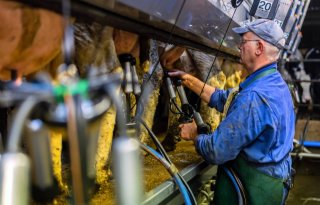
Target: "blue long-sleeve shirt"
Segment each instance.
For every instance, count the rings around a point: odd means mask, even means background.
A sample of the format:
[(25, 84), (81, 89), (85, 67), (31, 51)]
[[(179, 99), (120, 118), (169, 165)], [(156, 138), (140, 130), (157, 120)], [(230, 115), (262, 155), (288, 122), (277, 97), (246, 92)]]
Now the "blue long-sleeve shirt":
[[(291, 159), (289, 153), (292, 149), (295, 126), (295, 117), (294, 108), (290, 92), (286, 84), (278, 71), (255, 80), (257, 75), (264, 71), (273, 68), (277, 68), (275, 63), (258, 70), (247, 77), (245, 81), (240, 84), (240, 93), (235, 97), (230, 106), (226, 117), (212, 134), (207, 135), (201, 134), (196, 140), (196, 149), (203, 158), (210, 163), (221, 164), (234, 159), (241, 153), (252, 165), (262, 172), (271, 176), (283, 178), (287, 178), (290, 172), (291, 166)], [(223, 112), (224, 105), (231, 90), (216, 90), (212, 95), (208, 106), (218, 109), (218, 111)]]

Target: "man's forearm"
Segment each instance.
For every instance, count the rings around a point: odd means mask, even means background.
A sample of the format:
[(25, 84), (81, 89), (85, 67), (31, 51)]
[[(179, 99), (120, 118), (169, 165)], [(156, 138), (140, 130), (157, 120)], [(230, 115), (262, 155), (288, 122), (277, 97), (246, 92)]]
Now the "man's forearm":
[[(215, 88), (206, 84), (197, 78), (189, 74), (185, 74), (187, 75), (183, 77), (183, 84), (191, 90), (198, 95), (200, 95), (201, 99), (207, 103), (209, 103), (211, 96), (215, 91)], [(203, 91), (201, 90), (203, 89)], [(201, 92), (202, 91), (202, 94)]]

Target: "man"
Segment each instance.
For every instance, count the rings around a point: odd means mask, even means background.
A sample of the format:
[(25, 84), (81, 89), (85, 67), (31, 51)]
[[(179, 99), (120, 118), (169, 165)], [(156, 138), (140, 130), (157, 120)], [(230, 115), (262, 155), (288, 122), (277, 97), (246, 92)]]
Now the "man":
[[(233, 31), (241, 35), (242, 39), (239, 46), (241, 63), (245, 66), (249, 74), (245, 81), (241, 83), (238, 89), (224, 91), (206, 85), (198, 79), (181, 71), (174, 71), (169, 73), (170, 76), (178, 77), (182, 79), (184, 85), (199, 95), (211, 107), (215, 107), (219, 112), (224, 112), (225, 118), (214, 132), (208, 135), (204, 134), (198, 135), (195, 123), (184, 124), (180, 125), (180, 134), (182, 139), (194, 141), (197, 151), (207, 162), (219, 165), (214, 200), (215, 204), (239, 204), (241, 200), (245, 200), (247, 204), (284, 204), (288, 193), (291, 169), (291, 159), (289, 154), (292, 148), (295, 125), (295, 118), (294, 109), (289, 89), (278, 71), (276, 62), (285, 42), (283, 31), (273, 20), (259, 19), (240, 27), (234, 28)], [(244, 188), (235, 185), (230, 177), (230, 173), (233, 178), (240, 181)]]

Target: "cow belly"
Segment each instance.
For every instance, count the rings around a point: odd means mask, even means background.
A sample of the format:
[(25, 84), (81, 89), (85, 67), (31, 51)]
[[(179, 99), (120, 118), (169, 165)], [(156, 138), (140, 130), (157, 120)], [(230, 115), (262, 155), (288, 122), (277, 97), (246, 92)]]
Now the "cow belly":
[(42, 68), (58, 55), (61, 49), (61, 44), (63, 29), (61, 16), (53, 12), (42, 9), (36, 9), (25, 6), (15, 2), (2, 1), (0, 4), (0, 18), (2, 22), (0, 29), (0, 45), (1, 49), (0, 54), (0, 80), (8, 80), (10, 77), (10, 70), (14, 69), (17, 70), (19, 76), (27, 75), (36, 71)]

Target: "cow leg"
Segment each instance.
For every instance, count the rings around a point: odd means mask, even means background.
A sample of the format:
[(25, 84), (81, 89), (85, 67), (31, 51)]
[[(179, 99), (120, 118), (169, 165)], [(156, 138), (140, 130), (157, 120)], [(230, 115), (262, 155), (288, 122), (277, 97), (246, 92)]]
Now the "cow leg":
[[(104, 115), (101, 120), (100, 134), (98, 142), (98, 146), (96, 156), (96, 182), (99, 184), (103, 184), (101, 183), (105, 182), (111, 177), (112, 173), (110, 168), (111, 156), (110, 158), (111, 153), (111, 149), (113, 140), (114, 133), (114, 129), (116, 122), (116, 111), (114, 107), (111, 107)], [(112, 72), (120, 73), (122, 72), (122, 68), (118, 67)]]
[(51, 156), (52, 157), (53, 171), (54, 177), (57, 179), (59, 187), (62, 192), (66, 194), (68, 193), (68, 185), (63, 182), (62, 171), (61, 155), (62, 153), (62, 144), (63, 132), (60, 130), (50, 130), (49, 134), (50, 138)]
[[(178, 127), (180, 123), (179, 121), (180, 115), (176, 114), (175, 114), (170, 111), (169, 113), (168, 122), (168, 126), (167, 133), (162, 143), (163, 146), (166, 151), (171, 151), (175, 150), (176, 146), (177, 143), (181, 140), (179, 134), (180, 134), (179, 131)], [(176, 104), (181, 107), (181, 103), (179, 98), (176, 99)], [(175, 112), (177, 112), (176, 108), (175, 110), (174, 108)]]
[(101, 122), (100, 135), (98, 143), (98, 147), (96, 157), (96, 171), (97, 173), (96, 180), (98, 184), (101, 184), (105, 182), (110, 178), (111, 174), (110, 167), (108, 167), (110, 158), (111, 147), (113, 138), (114, 127), (115, 125), (116, 113), (114, 107), (111, 107), (107, 112), (102, 118)]
[[(144, 62), (139, 70), (141, 70), (143, 74), (143, 82), (145, 86), (147, 79), (149, 84), (152, 87), (148, 94), (148, 98), (147, 103), (144, 107), (144, 111), (142, 117), (142, 118), (150, 129), (152, 129), (154, 117), (159, 98), (160, 91), (160, 87), (162, 82), (162, 78), (163, 74), (162, 69), (159, 63), (158, 46), (157, 42), (154, 40), (148, 40), (149, 46), (148, 51), (148, 60)], [(146, 129), (141, 129), (140, 138), (141, 142), (151, 146), (152, 141), (150, 136)], [(150, 73), (154, 70), (154, 71), (150, 79)]]

